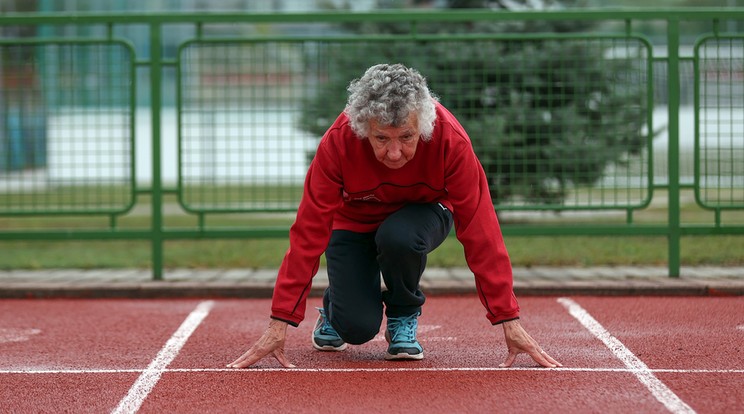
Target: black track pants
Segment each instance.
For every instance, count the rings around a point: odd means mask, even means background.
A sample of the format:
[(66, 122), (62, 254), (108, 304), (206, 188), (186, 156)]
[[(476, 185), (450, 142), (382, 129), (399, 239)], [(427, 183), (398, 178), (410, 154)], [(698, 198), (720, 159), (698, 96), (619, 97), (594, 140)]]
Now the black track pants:
[[(329, 287), (323, 296), (324, 307), (332, 325), (346, 343), (361, 344), (374, 338), (379, 331), (383, 315), (383, 306), (387, 317), (407, 316), (420, 311), (426, 298), (419, 288), (419, 282), (425, 268), (428, 254), (443, 242), (451, 230), (453, 221), (451, 212), (439, 204), (411, 204), (390, 215), (374, 233), (362, 233), (340, 230), (333, 231), (326, 253)], [(380, 273), (386, 289), (381, 290)]]

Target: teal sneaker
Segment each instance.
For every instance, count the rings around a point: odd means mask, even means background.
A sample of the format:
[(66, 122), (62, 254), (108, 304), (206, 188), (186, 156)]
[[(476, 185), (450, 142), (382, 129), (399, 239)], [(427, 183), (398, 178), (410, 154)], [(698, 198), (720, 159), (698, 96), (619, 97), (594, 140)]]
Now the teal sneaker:
[(323, 351), (341, 351), (346, 349), (347, 345), (340, 337), (333, 327), (331, 325), (326, 316), (323, 308), (315, 308), (319, 311), (319, 315), (316, 321), (315, 327), (312, 334), (312, 343), (314, 348)]
[(417, 318), (421, 313), (417, 313), (409, 316), (399, 317), (389, 317), (387, 320), (387, 328), (385, 333), (385, 337), (389, 345), (385, 358), (387, 360), (421, 360), (424, 356), (423, 349), (416, 337), (418, 324)]

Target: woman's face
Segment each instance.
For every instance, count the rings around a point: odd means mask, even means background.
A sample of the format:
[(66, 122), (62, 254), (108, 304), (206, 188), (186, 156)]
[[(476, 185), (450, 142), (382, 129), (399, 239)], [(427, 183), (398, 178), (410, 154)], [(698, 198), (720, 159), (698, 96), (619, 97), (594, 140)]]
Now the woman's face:
[(412, 113), (404, 124), (400, 126), (388, 126), (379, 124), (376, 120), (370, 120), (369, 127), (368, 139), (373, 148), (376, 159), (389, 168), (394, 169), (399, 169), (414, 157), (420, 136), (416, 114)]

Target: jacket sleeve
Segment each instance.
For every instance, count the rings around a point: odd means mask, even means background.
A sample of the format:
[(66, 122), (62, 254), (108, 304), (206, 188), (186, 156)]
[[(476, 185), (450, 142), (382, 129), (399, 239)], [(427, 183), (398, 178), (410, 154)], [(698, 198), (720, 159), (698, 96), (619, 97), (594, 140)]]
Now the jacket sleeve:
[(272, 318), (284, 321), (296, 326), (304, 319), (306, 304), (313, 278), (318, 271), (320, 259), (326, 248), (331, 234), (334, 214), (342, 201), (342, 182), (338, 157), (330, 147), (326, 136), (320, 144), (306, 176), (302, 198), (299, 205), (296, 219), (289, 232), (289, 246), (279, 270), (273, 293), (271, 312)]
[(493, 325), (519, 317), (519, 307), (513, 291), (513, 275), (510, 261), (490, 195), (487, 177), (468, 139), (455, 138), (453, 148), (447, 154), (445, 177), (449, 200), (452, 204), (455, 223), (456, 236), (463, 246), (466, 260), (470, 269), (474, 273), (476, 285), (480, 300), (487, 311), (487, 317)]

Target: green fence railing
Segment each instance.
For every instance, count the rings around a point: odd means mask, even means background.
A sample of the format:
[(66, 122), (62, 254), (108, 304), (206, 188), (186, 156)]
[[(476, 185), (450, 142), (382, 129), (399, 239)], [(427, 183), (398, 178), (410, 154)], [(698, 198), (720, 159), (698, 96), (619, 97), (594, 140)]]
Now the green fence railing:
[[(667, 237), (670, 276), (679, 276), (681, 236), (744, 234), (744, 224), (723, 217), (744, 208), (744, 35), (723, 31), (724, 23), (744, 21), (744, 9), (698, 9), (694, 10), (506, 12), (478, 11), (292, 14), (168, 14), (70, 15), (13, 14), (0, 16), (0, 27), (24, 27), (31, 37), (0, 39), (0, 217), (60, 216), (109, 217), (107, 228), (17, 228), (0, 230), (0, 240), (147, 240), (152, 246), (153, 278), (162, 279), (164, 244), (166, 240), (286, 236), (287, 227), (214, 228), (206, 225), (206, 216), (230, 213), (294, 212), (299, 201), (304, 174), (320, 136), (345, 104), (345, 85), (372, 63), (395, 61), (414, 66), (426, 76), (434, 93), (463, 123), (488, 174), (497, 211), (578, 211), (591, 215), (613, 210), (625, 213), (624, 221), (574, 220), (570, 215), (547, 222), (503, 225), (505, 235), (631, 235)], [(692, 191), (697, 206), (714, 212), (712, 223), (686, 223), (681, 218), (682, 191)], [(638, 223), (635, 217), (661, 198), (666, 195), (667, 219), (659, 223)], [(198, 218), (196, 227), (165, 226), (166, 210), (172, 207)], [(119, 220), (142, 206), (148, 211), (148, 227), (119, 227)], [(693, 37), (687, 36), (689, 25), (710, 29)], [(695, 128), (681, 126), (689, 111)], [(684, 101), (688, 90), (694, 91), (690, 102)], [(663, 31), (643, 33), (650, 26)]]

